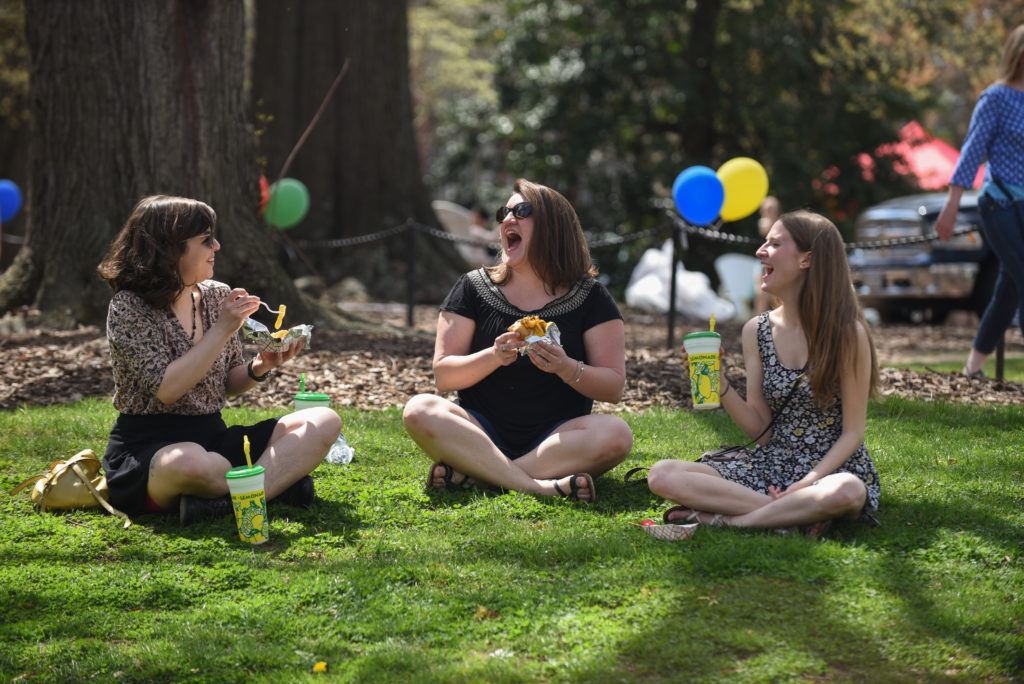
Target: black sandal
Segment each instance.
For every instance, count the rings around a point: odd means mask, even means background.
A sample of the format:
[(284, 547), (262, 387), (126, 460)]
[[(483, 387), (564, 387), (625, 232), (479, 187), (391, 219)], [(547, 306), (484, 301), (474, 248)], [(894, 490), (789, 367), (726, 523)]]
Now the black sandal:
[(649, 467), (634, 467), (627, 471), (624, 476), (624, 484), (643, 484), (647, 482), (647, 478), (646, 477), (630, 481), (631, 476), (641, 471), (649, 470)]
[[(663, 513), (663, 522), (666, 524), (690, 524), (695, 522), (699, 523), (699, 512), (687, 506), (678, 505), (670, 508)], [(690, 511), (689, 515), (680, 518), (670, 519), (670, 514), (678, 511)]]
[[(595, 501), (597, 497), (593, 479), (590, 474), (585, 473), (572, 474), (569, 485), (570, 489), (569, 493), (564, 492), (559, 486), (557, 480), (553, 480), (553, 486), (556, 492), (562, 497), (577, 501), (582, 501), (585, 503), (591, 503)], [(579, 492), (584, 488), (578, 484), (576, 479), (580, 477), (585, 478), (591, 494), (591, 499), (583, 499), (579, 496)]]
[(450, 466), (443, 462), (432, 463), (428, 471), (428, 475), (425, 487), (427, 491), (431, 491), (441, 489), (442, 487), (436, 487), (432, 485), (434, 479), (433, 474), (436, 466), (440, 466), (444, 469), (443, 481), (443, 488), (447, 490), (455, 492), (468, 490), (474, 488), (474, 483), (470, 482), (470, 477), (465, 475), (463, 480), (456, 482), (453, 481), (453, 475), (456, 471)]

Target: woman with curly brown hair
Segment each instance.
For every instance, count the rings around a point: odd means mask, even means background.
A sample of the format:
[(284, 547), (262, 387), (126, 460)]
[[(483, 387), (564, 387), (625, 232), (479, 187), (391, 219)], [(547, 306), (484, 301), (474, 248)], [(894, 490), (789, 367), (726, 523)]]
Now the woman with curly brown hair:
[(850, 278), (843, 241), (837, 228), (825, 217), (809, 212), (783, 214), (774, 224), (756, 254), (763, 266), (761, 290), (776, 297), (781, 305), (749, 320), (741, 330), (746, 377), (745, 400), (723, 380), (720, 396), (724, 409), (757, 446), (703, 462), (664, 460), (652, 466), (648, 480), (651, 491), (680, 504), (666, 511), (665, 521), (761, 528), (788, 528), (806, 525), (815, 537), (833, 517), (859, 518), (873, 525), (880, 494), (878, 475), (864, 445), (867, 405), (878, 379), (877, 360), (870, 332), (861, 313)]
[(152, 196), (139, 201), (97, 271), (115, 291), (108, 309), (107, 330), (115, 385), (113, 403), (119, 411), (103, 461), (112, 504), (128, 513), (177, 510), (182, 524), (232, 513), (225, 474), (231, 467), (246, 464), (242, 435), (248, 438), (254, 461), (264, 468), (266, 497), (299, 506), (311, 505), (315, 493), (309, 474), (322, 459), (341, 430), (340, 416), (328, 408), (307, 409), (249, 426), (226, 426), (220, 414), (228, 396), (243, 393), (265, 379), (273, 369), (299, 355), (304, 342), (300, 340), (278, 352), (262, 351), (246, 363), (237, 333), (246, 318), (258, 309), (260, 298), (211, 279), (219, 243), (214, 236), (217, 218), (212, 208), (200, 201), (180, 197)]
[[(406, 404), (403, 419), (408, 433), (432, 460), (427, 487), (463, 488), (477, 483), (545, 495), (558, 495), (589, 502), (597, 497), (592, 479), (626, 459), (633, 441), (629, 426), (618, 416), (591, 414), (593, 401), (619, 402), (625, 385), (624, 324), (612, 297), (598, 281), (577, 214), (566, 198), (552, 188), (519, 179), (508, 202), (496, 211), (502, 248), (498, 264), (462, 275), (440, 308), (433, 366), (438, 391), (458, 393), (458, 403), (434, 394), (417, 395)], [(519, 350), (527, 343), (508, 327), (527, 315), (555, 323), (561, 332), (561, 345), (535, 342), (524, 356)]]

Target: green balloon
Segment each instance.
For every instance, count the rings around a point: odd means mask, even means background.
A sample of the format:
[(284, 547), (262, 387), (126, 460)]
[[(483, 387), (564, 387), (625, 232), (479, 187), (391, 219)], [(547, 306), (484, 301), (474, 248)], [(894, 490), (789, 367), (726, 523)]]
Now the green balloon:
[(269, 196), (264, 213), (264, 217), (268, 224), (284, 229), (292, 227), (301, 221), (308, 213), (310, 202), (309, 192), (303, 183), (296, 179), (286, 178), (271, 185), (269, 189)]

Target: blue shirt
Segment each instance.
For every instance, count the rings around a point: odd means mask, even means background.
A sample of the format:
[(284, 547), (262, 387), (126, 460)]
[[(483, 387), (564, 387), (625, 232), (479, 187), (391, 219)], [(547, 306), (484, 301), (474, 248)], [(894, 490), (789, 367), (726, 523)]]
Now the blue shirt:
[(984, 185), (982, 191), (1001, 199), (1004, 195), (991, 181), (993, 175), (1011, 190), (1012, 194), (1024, 193), (1024, 93), (1008, 86), (996, 84), (989, 87), (981, 95), (973, 112), (967, 136), (961, 149), (961, 154), (949, 183), (970, 188), (979, 167), (987, 159)]

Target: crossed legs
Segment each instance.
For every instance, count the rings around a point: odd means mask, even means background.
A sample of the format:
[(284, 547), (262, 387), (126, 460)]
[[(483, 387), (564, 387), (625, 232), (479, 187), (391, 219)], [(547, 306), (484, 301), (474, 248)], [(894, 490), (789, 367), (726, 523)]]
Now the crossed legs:
[(859, 513), (867, 497), (867, 489), (861, 480), (849, 473), (834, 473), (824, 477), (814, 485), (774, 498), (722, 477), (714, 468), (701, 463), (673, 460), (663, 460), (652, 466), (648, 478), (648, 484), (652, 492), (697, 511), (721, 514), (720, 523), (733, 526), (760, 528), (783, 528), (809, 524), (841, 516), (854, 517)]
[[(466, 411), (452, 402), (434, 395), (422, 394), (412, 398), (406, 405), (403, 417), (404, 426), (412, 438), (435, 463), (445, 463), (459, 473), (473, 480), (507, 489), (546, 495), (557, 495), (556, 483), (567, 493), (571, 474), (587, 473), (595, 477), (612, 468), (626, 458), (632, 446), (632, 432), (621, 418), (608, 415), (588, 415), (573, 419), (561, 425), (535, 449), (514, 461), (506, 457), (494, 444), (475, 419)], [(594, 494), (581, 491), (579, 498), (592, 501)], [(441, 483), (440, 469), (435, 469), (432, 480)], [(577, 485), (583, 486), (582, 478), (578, 478)]]
[[(266, 448), (255, 462), (265, 469), (265, 491), (268, 500), (273, 499), (294, 483), (312, 471), (323, 459), (341, 430), (341, 418), (332, 410), (322, 406), (288, 414), (279, 419)], [(171, 507), (180, 495), (186, 494), (204, 498), (215, 498), (228, 494), (225, 474), (231, 467), (230, 462), (219, 453), (208, 451), (195, 442), (179, 442), (167, 446), (158, 451), (151, 461), (147, 489), (150, 499), (163, 508)]]

